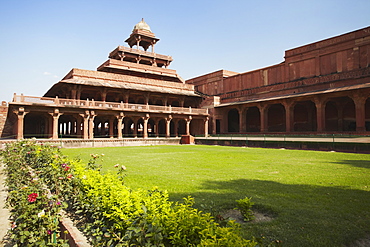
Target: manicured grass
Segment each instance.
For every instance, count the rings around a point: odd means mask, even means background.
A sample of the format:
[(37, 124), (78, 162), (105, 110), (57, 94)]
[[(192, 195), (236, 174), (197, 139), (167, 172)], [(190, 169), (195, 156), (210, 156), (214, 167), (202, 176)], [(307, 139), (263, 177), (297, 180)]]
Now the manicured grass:
[(198, 206), (202, 204), (211, 205), (219, 210), (236, 208), (235, 200), (249, 196), (256, 205), (256, 209), (274, 216), (274, 220), (267, 222), (242, 224), (246, 237), (263, 235), (267, 238), (282, 241), (284, 246), (342, 246), (364, 237), (370, 233), (370, 155), (364, 154), (269, 149), (211, 146), (187, 146), (158, 146), (136, 147), (63, 149), (63, 152), (71, 157), (79, 156), (82, 160), (88, 161), (90, 153), (105, 154), (103, 162), (103, 171), (112, 170), (115, 164), (126, 165), (127, 171), (126, 184), (132, 188), (150, 188), (157, 186), (163, 190), (168, 190), (172, 200), (180, 200), (190, 194), (194, 197)]

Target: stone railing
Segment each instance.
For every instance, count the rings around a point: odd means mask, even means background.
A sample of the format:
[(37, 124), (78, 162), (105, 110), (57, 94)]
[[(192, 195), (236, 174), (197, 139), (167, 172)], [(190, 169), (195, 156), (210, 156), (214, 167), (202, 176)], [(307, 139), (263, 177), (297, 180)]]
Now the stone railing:
[(171, 56), (164, 55), (151, 52), (141, 50), (133, 48), (123, 47), (125, 46), (120, 46), (117, 48), (121, 51), (125, 52), (129, 52), (137, 54), (144, 55), (151, 57), (159, 58), (160, 59), (172, 61), (173, 60)]
[(49, 106), (66, 107), (66, 108), (70, 107), (75, 109), (76, 107), (86, 109), (106, 109), (120, 111), (142, 112), (146, 112), (176, 114), (204, 115), (208, 115), (208, 109), (203, 109), (188, 107), (184, 107), (162, 106), (157, 105), (135, 104), (119, 102), (111, 102), (88, 100), (67, 99), (55, 97), (57, 98), (40, 97), (28, 96), (14, 94), (13, 101), (9, 103), (14, 105), (18, 104), (25, 105), (40, 105)]

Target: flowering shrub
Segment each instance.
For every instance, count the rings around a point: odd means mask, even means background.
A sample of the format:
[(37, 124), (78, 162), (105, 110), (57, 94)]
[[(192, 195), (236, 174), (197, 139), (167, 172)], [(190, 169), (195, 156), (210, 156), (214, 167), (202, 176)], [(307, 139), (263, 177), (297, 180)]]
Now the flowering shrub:
[(103, 155), (92, 154), (89, 163), (85, 165), (75, 160), (69, 160), (62, 156), (57, 147), (39, 145), (32, 141), (22, 141), (8, 145), (2, 156), (7, 166), (9, 193), (8, 203), (13, 209), (14, 226), (11, 235), (18, 245), (27, 246), (40, 246), (44, 245), (67, 246), (64, 240), (58, 239), (58, 222), (60, 209), (65, 208), (74, 215), (80, 226), (87, 235), (94, 246), (244, 246), (256, 246), (257, 242), (240, 238), (240, 225), (232, 221), (228, 223), (227, 227), (221, 227), (210, 214), (203, 213), (193, 207), (194, 199), (190, 197), (184, 199), (184, 203), (174, 203), (169, 201), (167, 192), (154, 188), (150, 190), (133, 190), (124, 185), (123, 180), (127, 167), (116, 164), (117, 174), (110, 173), (101, 174), (101, 165), (95, 164)]
[(7, 166), (5, 170), (7, 177), (6, 183), (9, 189), (7, 204), (11, 209), (12, 225), (9, 234), (10, 238), (14, 240), (15, 246), (44, 246), (48, 245), (55, 246), (68, 246), (65, 240), (58, 238), (59, 234), (58, 223), (59, 225), (60, 210), (66, 206), (61, 203), (61, 199), (58, 195), (49, 193), (45, 188), (43, 182), (38, 178), (43, 175), (43, 170), (32, 170), (31, 168), (35, 163), (36, 152), (40, 161), (45, 161), (45, 154), (51, 150), (39, 150), (34, 144), (28, 141), (19, 142), (10, 144), (6, 148), (2, 153), (2, 157)]

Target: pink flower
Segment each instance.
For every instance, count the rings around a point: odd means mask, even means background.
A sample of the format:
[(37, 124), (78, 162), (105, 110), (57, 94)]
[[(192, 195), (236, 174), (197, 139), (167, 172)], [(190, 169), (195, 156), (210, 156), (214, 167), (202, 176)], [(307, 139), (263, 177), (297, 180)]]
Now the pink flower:
[(51, 230), (47, 230), (47, 234), (50, 235), (52, 234), (52, 231)]
[(62, 202), (58, 201), (57, 200), (56, 205), (61, 205), (61, 203)]
[(28, 195), (28, 201), (31, 202), (35, 202), (38, 196), (38, 194), (36, 193), (32, 193)]
[(69, 179), (70, 179), (74, 176), (72, 174), (68, 174), (67, 177)]

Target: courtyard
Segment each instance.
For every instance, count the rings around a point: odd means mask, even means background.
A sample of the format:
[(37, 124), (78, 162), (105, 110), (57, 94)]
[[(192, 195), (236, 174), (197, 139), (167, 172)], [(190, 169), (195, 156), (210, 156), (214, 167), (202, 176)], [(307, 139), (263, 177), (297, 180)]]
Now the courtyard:
[(168, 190), (171, 200), (178, 201), (190, 195), (195, 198), (195, 206), (204, 211), (208, 211), (216, 215), (224, 216), (225, 212), (236, 207), (235, 201), (250, 196), (255, 204), (253, 208), (255, 213), (266, 215), (270, 220), (266, 221), (242, 223), (243, 234), (246, 238), (263, 236), (268, 241), (277, 241), (287, 246), (361, 246), (359, 241), (366, 239), (370, 230), (370, 214), (368, 205), (370, 205), (369, 162), (370, 154), (359, 154), (332, 152), (306, 151), (279, 149), (270, 149), (193, 145), (185, 146), (172, 145), (162, 146), (63, 149), (63, 153), (71, 157), (77, 157), (87, 162), (92, 154), (105, 154), (99, 161), (102, 165), (102, 173), (108, 173), (117, 164), (126, 166), (127, 170), (124, 180), (126, 185), (133, 189), (151, 189), (155, 187), (161, 190)]

